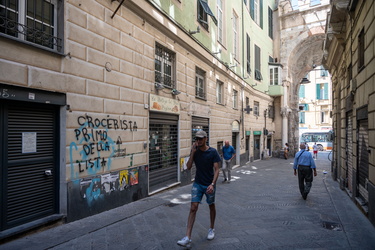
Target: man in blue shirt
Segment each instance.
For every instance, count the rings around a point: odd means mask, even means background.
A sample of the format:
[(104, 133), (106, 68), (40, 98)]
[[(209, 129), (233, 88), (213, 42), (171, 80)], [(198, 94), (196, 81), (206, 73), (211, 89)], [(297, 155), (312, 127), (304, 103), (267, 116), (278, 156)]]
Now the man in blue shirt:
[[(231, 172), (232, 166), (231, 162), (232, 160), (236, 155), (234, 147), (230, 145), (228, 140), (226, 140), (225, 143), (225, 145), (222, 150), (223, 151), (223, 155), (222, 170), (224, 176), (224, 180), (223, 183), (226, 182), (230, 183), (231, 179)], [(228, 178), (227, 180), (226, 171), (228, 174)]]
[(211, 240), (215, 237), (214, 226), (216, 214), (215, 201), (215, 185), (219, 175), (219, 163), (221, 160), (219, 155), (216, 149), (211, 147), (206, 144), (207, 140), (207, 133), (200, 129), (196, 134), (195, 142), (192, 146), (191, 150), (190, 157), (187, 163), (187, 168), (189, 171), (192, 167), (194, 161), (196, 168), (196, 173), (191, 192), (191, 203), (190, 212), (188, 218), (186, 236), (177, 242), (178, 245), (186, 247), (190, 247), (192, 230), (195, 220), (198, 207), (204, 195), (206, 196), (206, 201), (209, 206), (210, 212), (210, 227), (208, 231), (207, 239)]
[(313, 175), (317, 177), (316, 167), (315, 162), (312, 156), (309, 152), (305, 150), (306, 147), (304, 143), (300, 143), (300, 151), (296, 154), (293, 167), (295, 177), (297, 174), (297, 168), (298, 170), (298, 179), (300, 192), (304, 200), (306, 200), (307, 196), (310, 191), (312, 184), (313, 179)]

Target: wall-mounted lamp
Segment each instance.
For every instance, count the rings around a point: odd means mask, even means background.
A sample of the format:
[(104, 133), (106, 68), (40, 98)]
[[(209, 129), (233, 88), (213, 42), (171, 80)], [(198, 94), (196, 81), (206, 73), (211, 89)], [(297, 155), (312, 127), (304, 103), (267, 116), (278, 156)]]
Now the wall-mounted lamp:
[(155, 83), (155, 88), (158, 90), (164, 89), (164, 86), (160, 83)]
[(311, 82), (309, 81), (306, 77), (302, 79), (300, 83), (301, 84), (307, 84)]
[(193, 34), (200, 33), (200, 28), (201, 27), (197, 26), (197, 30), (191, 31), (189, 29), (189, 34), (192, 35)]
[(211, 53), (215, 55), (216, 54), (220, 54), (222, 52), (220, 48), (218, 52), (213, 52)]
[(179, 95), (181, 92), (175, 89), (172, 89), (171, 93), (174, 95)]

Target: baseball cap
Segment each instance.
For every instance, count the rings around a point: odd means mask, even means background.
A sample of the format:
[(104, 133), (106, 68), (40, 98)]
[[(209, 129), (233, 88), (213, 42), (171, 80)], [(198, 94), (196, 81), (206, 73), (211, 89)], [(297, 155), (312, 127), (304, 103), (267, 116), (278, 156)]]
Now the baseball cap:
[(207, 137), (207, 133), (205, 131), (201, 130), (197, 131), (198, 132), (194, 135), (196, 136), (194, 137), (201, 138)]

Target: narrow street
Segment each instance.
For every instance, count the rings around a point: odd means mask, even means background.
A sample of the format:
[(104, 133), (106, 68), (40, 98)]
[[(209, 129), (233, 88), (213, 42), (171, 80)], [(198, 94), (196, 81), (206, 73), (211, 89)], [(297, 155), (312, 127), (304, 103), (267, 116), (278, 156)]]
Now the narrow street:
[[(219, 177), (216, 200), (217, 210), (215, 239), (211, 241), (206, 240), (209, 221), (209, 213), (207, 205), (203, 202), (198, 211), (196, 222), (193, 229), (192, 249), (375, 249), (375, 228), (369, 221), (354, 205), (344, 191), (340, 190), (338, 183), (333, 181), (330, 175), (329, 152), (319, 152), (317, 163), (318, 175), (314, 180), (311, 192), (305, 201), (298, 192), (297, 178), (293, 174), (292, 166), (293, 158), (287, 160), (275, 158), (251, 163), (233, 170), (233, 181), (229, 184), (221, 184), (222, 176)], [(110, 249), (183, 249), (175, 243), (184, 236), (189, 208), (191, 184), (183, 187), (173, 189), (147, 198), (100, 214), (34, 234), (0, 245), (0, 249)]]

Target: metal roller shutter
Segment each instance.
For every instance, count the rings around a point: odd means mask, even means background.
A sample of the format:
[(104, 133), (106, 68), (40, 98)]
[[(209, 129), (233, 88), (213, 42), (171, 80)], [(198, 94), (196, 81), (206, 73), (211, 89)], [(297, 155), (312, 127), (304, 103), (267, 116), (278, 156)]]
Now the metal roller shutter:
[(369, 159), (368, 146), (369, 148), (368, 139), (368, 120), (360, 120), (359, 122), (358, 135), (358, 170), (358, 185), (359, 195), (364, 201), (368, 202), (368, 196), (367, 185), (369, 174)]
[[(3, 146), (2, 151), (2, 183), (2, 215), (1, 228), (6, 229), (50, 215), (55, 214), (58, 210), (57, 183), (58, 185), (58, 165), (56, 161), (58, 158), (57, 142), (58, 143), (57, 131), (58, 117), (58, 109), (51, 105), (42, 105), (26, 103), (22, 104), (17, 102), (9, 104), (0, 103), (0, 107), (3, 112), (1, 118), (1, 125), (3, 132), (1, 142)], [(24, 137), (31, 132), (31, 150), (25, 149), (26, 144)]]
[(178, 174), (178, 116), (168, 115), (164, 114), (150, 113), (149, 136), (149, 188), (150, 192), (154, 192), (160, 189), (167, 187), (172, 184), (177, 182)]
[(353, 184), (352, 186), (353, 180), (353, 131), (352, 116), (352, 112), (348, 112), (347, 114), (346, 123), (346, 170), (346, 188), (351, 192), (353, 192)]

